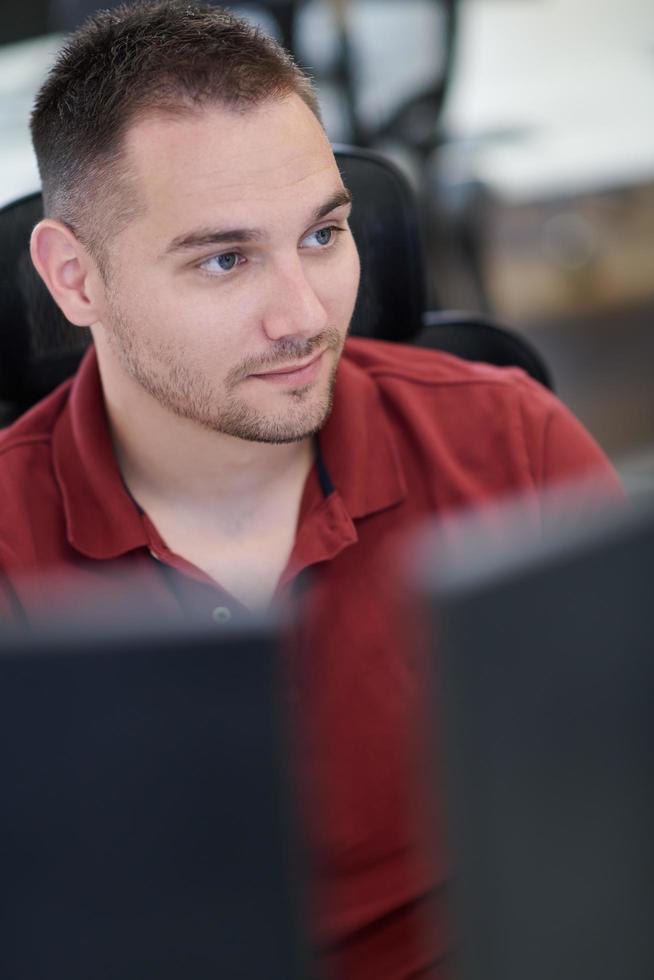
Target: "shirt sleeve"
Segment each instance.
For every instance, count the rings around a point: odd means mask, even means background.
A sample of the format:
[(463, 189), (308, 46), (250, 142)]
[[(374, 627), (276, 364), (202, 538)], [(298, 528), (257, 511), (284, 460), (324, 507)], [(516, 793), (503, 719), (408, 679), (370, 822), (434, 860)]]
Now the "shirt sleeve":
[(11, 558), (12, 550), (0, 536), (0, 631), (10, 626), (21, 626), (25, 624), (26, 620), (24, 611), (12, 582), (9, 570), (12, 566)]
[(520, 412), (527, 453), (534, 483), (538, 490), (556, 489), (569, 490), (577, 505), (599, 508), (625, 500), (625, 494), (615, 469), (596, 441), (566, 406), (548, 390), (520, 373)]
[(21, 605), (11, 584), (4, 572), (0, 568), (0, 630), (9, 626), (19, 626), (24, 624), (25, 618)]

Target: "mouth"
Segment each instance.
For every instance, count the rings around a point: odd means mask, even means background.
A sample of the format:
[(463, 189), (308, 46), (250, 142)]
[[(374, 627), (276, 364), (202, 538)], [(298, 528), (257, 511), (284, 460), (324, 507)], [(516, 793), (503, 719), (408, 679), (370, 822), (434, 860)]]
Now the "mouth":
[(299, 363), (265, 372), (250, 375), (250, 377), (270, 383), (297, 385), (307, 384), (315, 379), (319, 373), (324, 351), (323, 349), (309, 359)]

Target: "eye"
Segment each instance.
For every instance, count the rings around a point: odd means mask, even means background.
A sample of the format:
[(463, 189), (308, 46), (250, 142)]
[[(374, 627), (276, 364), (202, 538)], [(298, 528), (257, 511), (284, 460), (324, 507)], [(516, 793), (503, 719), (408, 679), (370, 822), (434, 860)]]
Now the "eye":
[(328, 245), (331, 241), (333, 236), (333, 227), (327, 227), (318, 230), (315, 234), (315, 238), (318, 244), (322, 246)]
[(344, 229), (335, 226), (326, 226), (313, 232), (304, 239), (302, 244), (310, 248), (316, 248), (323, 249), (333, 245), (335, 236)]
[(200, 266), (201, 269), (212, 274), (229, 273), (238, 265), (240, 264), (239, 260), (245, 260), (236, 252), (225, 252), (211, 257), (203, 261)]

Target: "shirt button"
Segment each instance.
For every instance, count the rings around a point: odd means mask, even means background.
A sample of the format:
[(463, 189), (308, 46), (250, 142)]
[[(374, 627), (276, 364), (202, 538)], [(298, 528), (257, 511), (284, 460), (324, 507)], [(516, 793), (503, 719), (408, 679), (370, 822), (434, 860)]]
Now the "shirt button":
[(227, 607), (221, 606), (217, 606), (212, 612), (211, 616), (215, 623), (222, 624), (229, 622), (232, 617), (231, 611)]

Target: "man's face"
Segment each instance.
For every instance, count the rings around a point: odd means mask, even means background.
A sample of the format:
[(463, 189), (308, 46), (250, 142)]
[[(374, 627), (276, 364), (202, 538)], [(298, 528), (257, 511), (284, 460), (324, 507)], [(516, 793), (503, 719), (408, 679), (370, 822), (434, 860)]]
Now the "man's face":
[(134, 124), (127, 134), (127, 160), (144, 203), (143, 212), (109, 243), (105, 310), (101, 324), (117, 365), (164, 407), (201, 425), (241, 439), (266, 442), (295, 442), (319, 430), (329, 413), (335, 373), (355, 303), (359, 277), (358, 255), (347, 224), (349, 202), (328, 142), (316, 118), (298, 97), (240, 112), (212, 107), (189, 117), (150, 116)]

